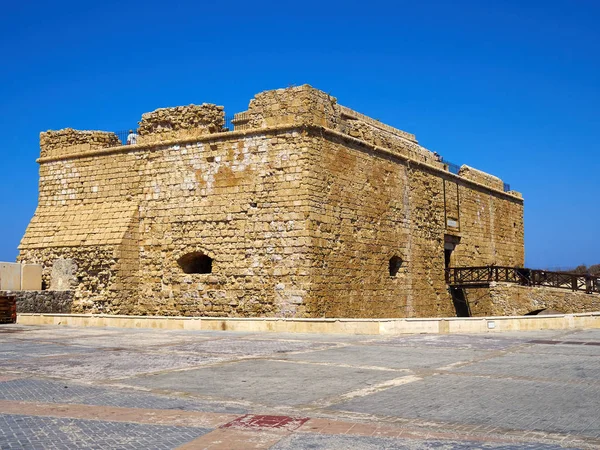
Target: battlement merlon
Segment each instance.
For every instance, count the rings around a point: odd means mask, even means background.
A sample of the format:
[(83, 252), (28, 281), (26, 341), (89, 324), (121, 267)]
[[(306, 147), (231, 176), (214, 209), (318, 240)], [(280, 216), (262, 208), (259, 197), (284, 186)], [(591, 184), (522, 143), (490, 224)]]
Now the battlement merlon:
[(98, 149), (114, 147), (122, 144), (115, 133), (103, 131), (83, 130), (77, 130), (70, 128), (65, 128), (57, 131), (50, 130), (40, 133), (40, 154), (41, 158), (50, 158), (70, 155)]
[(369, 126), (415, 143), (417, 143), (415, 135), (395, 128), (337, 103), (337, 99), (329, 94), (314, 88), (309, 85), (304, 85), (296, 87), (265, 91), (258, 94), (251, 100), (247, 111), (236, 114), (233, 122), (237, 130), (264, 128), (287, 124), (310, 125), (318, 125), (336, 130), (346, 130), (351, 122), (361, 122)]
[[(143, 114), (137, 130), (138, 135), (137, 144), (149, 144), (172, 140), (184, 140), (208, 134), (221, 132), (225, 131), (224, 107), (206, 103), (201, 105), (192, 105), (167, 108), (159, 108), (154, 111)], [(124, 145), (115, 133), (103, 131), (77, 130), (70, 128), (54, 131), (50, 130), (40, 133), (40, 158), (55, 158), (66, 157), (94, 150), (117, 147)]]
[(224, 107), (205, 103), (201, 105), (180, 106), (168, 108), (160, 108), (142, 115), (138, 130), (138, 144), (146, 144), (170, 140), (183, 140), (214, 133), (224, 132), (225, 118)]
[[(449, 167), (433, 152), (419, 145), (415, 135), (393, 127), (339, 104), (336, 98), (309, 85), (267, 91), (259, 93), (251, 101), (247, 111), (236, 114), (233, 121), (236, 131), (267, 128), (285, 125), (317, 125), (357, 139), (417, 162), (423, 163), (447, 171)], [(504, 191), (504, 184), (502, 180), (494, 176), (468, 166), (463, 166), (457, 175), (462, 178), (499, 191)], [(523, 198), (520, 193), (511, 190), (510, 195)]]

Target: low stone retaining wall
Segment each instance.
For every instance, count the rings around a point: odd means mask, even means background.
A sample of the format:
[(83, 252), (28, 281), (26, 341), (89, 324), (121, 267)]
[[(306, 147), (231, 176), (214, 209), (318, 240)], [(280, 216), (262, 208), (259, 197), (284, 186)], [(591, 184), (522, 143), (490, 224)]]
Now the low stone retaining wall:
[(54, 291), (47, 290), (43, 291), (0, 291), (0, 296), (9, 293), (16, 298), (17, 313), (70, 313), (73, 302), (73, 291)]
[(466, 289), (472, 316), (499, 315), (518, 316), (546, 309), (558, 313), (571, 314), (600, 311), (600, 295), (549, 287), (531, 287), (505, 283), (491, 283), (489, 288), (474, 288)]
[(451, 333), (467, 333), (592, 328), (600, 328), (600, 312), (582, 314), (511, 317), (400, 319), (304, 319), (282, 318), (223, 318), (201, 317), (95, 315), (83, 314), (18, 314), (17, 323), (24, 325), (56, 325), (102, 327), (144, 328), (214, 331), (311, 333), (367, 334), (378, 335), (388, 335), (430, 333), (446, 334)]

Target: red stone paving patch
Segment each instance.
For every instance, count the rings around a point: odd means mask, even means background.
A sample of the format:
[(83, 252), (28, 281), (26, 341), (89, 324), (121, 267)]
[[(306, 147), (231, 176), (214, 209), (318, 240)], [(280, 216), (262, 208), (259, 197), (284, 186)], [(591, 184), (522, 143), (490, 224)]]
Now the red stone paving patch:
[(0, 382), (5, 382), (15, 380), (20, 378), (24, 378), (21, 376), (16, 376), (18, 375), (13, 376), (9, 375), (0, 375)]
[(156, 425), (165, 425), (216, 428), (222, 424), (230, 422), (237, 415), (221, 413), (213, 413), (197, 411), (166, 410), (104, 406), (73, 404), (47, 403), (0, 400), (0, 414), (8, 414), (42, 416), (120, 422), (138, 423)]
[(256, 430), (265, 429), (282, 429), (288, 431), (294, 431), (310, 419), (308, 418), (297, 418), (286, 416), (264, 415), (257, 415), (247, 414), (236, 419), (220, 427), (221, 428), (231, 428), (252, 429)]
[(203, 450), (266, 450), (270, 448), (282, 439), (288, 436), (291, 433), (279, 431), (268, 431), (244, 430), (232, 428), (225, 429), (219, 428), (177, 448), (177, 450)]

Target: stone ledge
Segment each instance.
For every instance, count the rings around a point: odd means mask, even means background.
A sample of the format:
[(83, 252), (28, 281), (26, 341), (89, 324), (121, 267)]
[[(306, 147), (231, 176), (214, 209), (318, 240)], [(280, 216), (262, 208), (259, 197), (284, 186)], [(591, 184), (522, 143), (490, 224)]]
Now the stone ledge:
[(352, 142), (370, 149), (375, 152), (419, 166), (423, 167), (456, 181), (461, 181), (469, 185), (478, 187), (517, 201), (523, 202), (523, 197), (519, 192), (515, 191), (506, 192), (502, 189), (497, 189), (473, 180), (467, 179), (426, 162), (417, 160), (326, 127), (315, 125), (301, 125), (293, 124), (261, 128), (255, 128), (244, 130), (230, 131), (204, 135), (190, 138), (106, 148), (59, 157), (38, 158), (36, 161), (38, 164), (90, 157), (149, 150), (156, 148), (162, 149), (177, 145), (184, 145), (215, 140), (229, 140), (247, 136), (264, 135), (297, 131), (317, 132), (321, 137), (321, 133)]
[(553, 330), (590, 328), (600, 328), (600, 311), (589, 313), (551, 315), (539, 316), (515, 316), (458, 318), (454, 317), (444, 318), (369, 319), (327, 318), (319, 319), (297, 318), (225, 318), (203, 317), (100, 315), (88, 314), (55, 314), (25, 313), (17, 315), (17, 323), (23, 325), (60, 325), (67, 326), (172, 329), (205, 331), (271, 332), (380, 335), (473, 333), (515, 331)]

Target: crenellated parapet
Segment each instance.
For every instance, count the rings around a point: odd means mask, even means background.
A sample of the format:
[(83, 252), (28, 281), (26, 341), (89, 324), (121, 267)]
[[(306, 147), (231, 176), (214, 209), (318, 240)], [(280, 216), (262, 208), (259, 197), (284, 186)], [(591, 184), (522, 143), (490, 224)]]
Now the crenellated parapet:
[(40, 132), (40, 156), (43, 158), (58, 158), (64, 156), (68, 156), (87, 151), (118, 146), (123, 145), (115, 133), (102, 131), (78, 130), (70, 128), (60, 129), (62, 130)]
[(284, 125), (318, 125), (330, 128), (336, 128), (338, 115), (336, 109), (337, 99), (322, 91), (315, 89), (308, 85), (260, 92), (250, 102), (248, 111), (236, 115), (234, 122), (236, 129), (248, 129), (265, 128)]
[[(420, 145), (415, 135), (396, 128), (339, 104), (336, 98), (309, 85), (303, 85), (282, 89), (270, 90), (256, 94), (249, 104), (248, 110), (237, 114), (232, 121), (235, 132), (251, 132), (260, 133), (264, 130), (300, 127), (322, 128), (320, 132), (341, 140), (349, 139), (383, 153), (396, 155), (404, 159), (445, 171), (450, 171), (448, 166), (439, 155)], [(225, 126), (225, 114), (223, 106), (204, 104), (161, 108), (143, 114), (137, 130), (137, 144), (146, 146), (168, 142), (210, 138), (210, 135), (230, 131)], [(40, 133), (41, 159), (48, 160), (86, 156), (90, 151), (124, 146), (115, 133), (99, 131), (81, 131), (68, 128), (61, 130)], [(499, 191), (506, 191), (515, 197), (521, 197), (518, 192), (510, 191), (501, 179), (468, 166), (462, 166), (460, 170), (451, 172), (464, 180)]]
[(432, 152), (418, 145), (415, 135), (390, 126), (339, 104), (336, 98), (309, 85), (303, 85), (296, 87), (267, 91), (258, 94), (251, 100), (248, 111), (236, 114), (233, 121), (236, 131), (294, 125), (303, 126), (320, 126), (386, 149), (412, 159), (443, 167)]
[(143, 114), (138, 129), (139, 138), (137, 143), (141, 144), (180, 139), (187, 139), (214, 133), (223, 132), (225, 123), (224, 112), (224, 107), (205, 103), (201, 105), (192, 105), (158, 109), (154, 111)]

